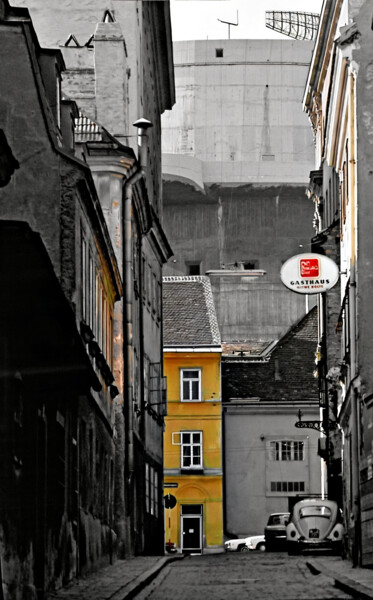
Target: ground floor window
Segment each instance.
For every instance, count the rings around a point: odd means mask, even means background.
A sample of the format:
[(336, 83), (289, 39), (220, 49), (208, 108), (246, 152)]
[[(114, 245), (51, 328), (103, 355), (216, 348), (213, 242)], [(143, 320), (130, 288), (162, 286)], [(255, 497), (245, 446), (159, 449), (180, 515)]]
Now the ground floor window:
[(305, 481), (271, 481), (271, 492), (305, 492)]
[(158, 479), (158, 473), (155, 468), (148, 463), (145, 463), (145, 494), (146, 512), (158, 518), (158, 513), (159, 509), (158, 504), (158, 490), (159, 486)]

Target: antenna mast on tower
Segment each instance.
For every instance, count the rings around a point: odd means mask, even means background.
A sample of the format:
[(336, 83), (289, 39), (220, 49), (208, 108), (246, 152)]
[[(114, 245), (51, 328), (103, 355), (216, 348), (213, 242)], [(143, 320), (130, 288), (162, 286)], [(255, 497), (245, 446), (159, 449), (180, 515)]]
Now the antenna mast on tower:
[(230, 39), (230, 27), (231, 25), (236, 26), (238, 26), (239, 22), (238, 21), (238, 10), (237, 13), (237, 21), (236, 23), (224, 21), (220, 19), (216, 19), (220, 22), (228, 25), (228, 39)]

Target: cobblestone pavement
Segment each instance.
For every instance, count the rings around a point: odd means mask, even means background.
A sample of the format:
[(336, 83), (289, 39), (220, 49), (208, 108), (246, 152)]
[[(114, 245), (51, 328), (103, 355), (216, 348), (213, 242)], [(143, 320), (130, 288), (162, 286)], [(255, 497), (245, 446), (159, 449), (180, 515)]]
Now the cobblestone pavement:
[(255, 553), (243, 554), (239, 553), (223, 554), (218, 555), (186, 557), (180, 555), (150, 556), (141, 556), (124, 560), (118, 560), (114, 564), (73, 582), (63, 589), (48, 595), (46, 600), (144, 600), (176, 600), (216, 600), (221, 598), (225, 600), (245, 599), (254, 600), (319, 600), (356, 598), (360, 600), (373, 600), (373, 570), (358, 568), (353, 568), (350, 561), (328, 555), (307, 555), (300, 557), (288, 557), (286, 553), (277, 553), (271, 554)]
[(333, 578), (337, 587), (353, 594), (357, 598), (364, 600), (373, 600), (373, 570), (365, 568), (353, 567), (349, 560), (343, 560), (339, 557), (328, 556), (317, 558), (310, 556), (307, 561), (310, 568), (315, 572), (321, 572)]
[(335, 587), (335, 581), (330, 575), (308, 567), (306, 557), (288, 557), (286, 553), (252, 553), (246, 554), (232, 553), (227, 554), (196, 556), (187, 557), (182, 561), (165, 566), (156, 578), (143, 590), (135, 596), (137, 600), (213, 600), (234, 600), (238, 599), (263, 600), (344, 600), (351, 599), (351, 595)]
[(96, 572), (90, 574), (86, 577), (82, 577), (56, 592), (47, 594), (46, 600), (129, 600), (134, 597), (135, 593), (140, 590), (149, 582), (171, 561), (182, 558), (179, 556), (166, 556), (162, 557), (156, 556), (140, 556), (130, 559), (118, 560), (112, 565), (102, 568)]

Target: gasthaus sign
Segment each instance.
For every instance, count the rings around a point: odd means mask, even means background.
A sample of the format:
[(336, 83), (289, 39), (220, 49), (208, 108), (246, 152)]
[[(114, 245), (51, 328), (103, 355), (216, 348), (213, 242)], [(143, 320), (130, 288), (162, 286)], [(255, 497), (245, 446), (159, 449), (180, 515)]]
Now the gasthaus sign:
[(314, 253), (302, 254), (294, 256), (286, 261), (282, 266), (280, 275), (282, 281), (285, 286), (296, 293), (305, 294), (315, 294), (325, 292), (330, 289), (337, 283), (339, 276), (339, 269), (335, 262), (326, 256)]

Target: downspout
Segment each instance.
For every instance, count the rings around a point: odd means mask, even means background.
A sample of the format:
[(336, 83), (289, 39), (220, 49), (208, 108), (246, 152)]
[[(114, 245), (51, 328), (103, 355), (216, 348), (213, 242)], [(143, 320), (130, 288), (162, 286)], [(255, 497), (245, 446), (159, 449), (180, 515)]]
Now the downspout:
[(147, 142), (146, 129), (152, 126), (151, 122), (145, 119), (140, 119), (132, 124), (138, 128), (138, 164), (128, 179), (124, 181), (123, 188), (124, 203), (123, 210), (123, 234), (124, 238), (123, 251), (124, 293), (124, 325), (123, 329), (124, 341), (124, 372), (126, 379), (124, 386), (125, 395), (124, 400), (125, 432), (125, 490), (127, 522), (127, 545), (132, 555), (133, 537), (133, 529), (131, 521), (133, 513), (135, 457), (134, 452), (134, 433), (133, 390), (134, 382), (133, 359), (133, 319), (132, 292), (133, 288), (132, 273), (133, 258), (132, 253), (132, 237), (133, 191), (135, 184), (144, 177), (147, 164)]
[(360, 418), (358, 408), (359, 396), (357, 388), (359, 383), (355, 379), (358, 375), (356, 363), (356, 230), (355, 226), (356, 214), (356, 160), (355, 137), (355, 126), (356, 120), (355, 109), (355, 78), (352, 72), (350, 78), (350, 140), (351, 144), (350, 151), (351, 156), (350, 160), (351, 166), (350, 178), (351, 186), (351, 235), (350, 280), (350, 300), (349, 304), (350, 316), (350, 337), (351, 337), (350, 348), (351, 381), (356, 383), (351, 388), (352, 397), (351, 402), (352, 464), (352, 493), (354, 525), (355, 534), (353, 563), (356, 567), (359, 564), (361, 559), (361, 538), (360, 529), (361, 525), (360, 504), (360, 477), (359, 454), (359, 422)]

